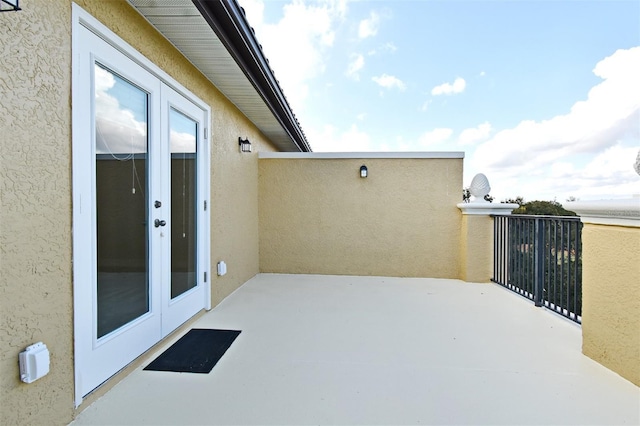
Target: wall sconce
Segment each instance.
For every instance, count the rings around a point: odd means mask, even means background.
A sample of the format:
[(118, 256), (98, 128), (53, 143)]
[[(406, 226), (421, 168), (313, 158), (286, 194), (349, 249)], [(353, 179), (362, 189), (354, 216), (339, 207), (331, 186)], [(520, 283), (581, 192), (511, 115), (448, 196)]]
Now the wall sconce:
[(239, 142), (240, 152), (246, 153), (250, 153), (252, 151), (250, 142), (247, 137), (243, 140), (240, 136), (239, 138)]
[(362, 178), (366, 178), (368, 175), (368, 170), (366, 166), (364, 165), (363, 164), (360, 168), (360, 177)]
[(0, 0), (0, 12), (17, 11), (22, 10), (19, 6), (19, 0)]

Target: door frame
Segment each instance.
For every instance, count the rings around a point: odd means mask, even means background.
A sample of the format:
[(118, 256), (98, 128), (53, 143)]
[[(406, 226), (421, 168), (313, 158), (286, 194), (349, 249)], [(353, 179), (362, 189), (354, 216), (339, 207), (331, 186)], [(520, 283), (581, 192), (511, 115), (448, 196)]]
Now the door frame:
[[(205, 223), (208, 210), (204, 208), (203, 203), (208, 197), (208, 185), (201, 185), (201, 169), (209, 155), (202, 152), (206, 141), (206, 123), (207, 117), (203, 117), (204, 111), (188, 98), (165, 84), (161, 84), (161, 147), (167, 150), (163, 155), (161, 160), (162, 164), (161, 169), (165, 175), (159, 178), (168, 186), (164, 188), (165, 192), (161, 196), (168, 207), (173, 208), (173, 202), (170, 189), (172, 176), (171, 166), (172, 158), (170, 143), (170, 113), (172, 109), (201, 124), (197, 128), (196, 171), (197, 169), (196, 202), (197, 215), (196, 226)], [(162, 338), (164, 338), (184, 322), (185, 311), (190, 312), (194, 304), (200, 305), (198, 301), (205, 290), (204, 285), (199, 285), (172, 299), (171, 294), (171, 262), (172, 248), (170, 243), (169, 247), (163, 246), (166, 250), (162, 254), (162, 262), (165, 269), (162, 277), (169, 280), (162, 287), (161, 307), (162, 317), (161, 322)], [(196, 276), (199, 283), (208, 283), (209, 277), (205, 277), (203, 273), (209, 271), (203, 267), (209, 257), (205, 244), (209, 242), (208, 233), (196, 239)], [(166, 234), (172, 235), (171, 229), (179, 224), (173, 224), (168, 214)], [(196, 227), (196, 234), (201, 235), (200, 229)]]
[[(211, 309), (210, 248), (210, 208), (203, 207), (210, 204), (210, 145), (211, 111), (209, 106), (128, 44), (95, 18), (76, 4), (72, 2), (72, 172), (73, 246), (74, 342), (74, 403), (77, 408), (88, 392), (83, 385), (83, 373), (87, 367), (87, 348), (93, 348), (96, 342), (93, 331), (93, 322), (86, 321), (87, 313), (86, 301), (96, 282), (95, 239), (95, 189), (91, 186), (95, 183), (90, 173), (94, 173), (92, 139), (87, 140), (87, 135), (92, 134), (93, 108), (83, 108), (92, 92), (86, 88), (87, 75), (82, 75), (81, 61), (87, 60), (79, 54), (86, 46), (86, 41), (82, 39), (82, 32), (88, 30), (122, 54), (129, 60), (149, 73), (202, 110), (205, 114), (204, 125), (204, 137), (202, 141), (198, 174), (203, 176), (197, 191), (201, 223), (198, 233), (203, 238), (198, 238), (198, 249), (203, 251), (198, 256), (198, 272), (208, 277), (203, 284), (203, 308), (207, 310)], [(124, 368), (132, 359), (119, 367)]]

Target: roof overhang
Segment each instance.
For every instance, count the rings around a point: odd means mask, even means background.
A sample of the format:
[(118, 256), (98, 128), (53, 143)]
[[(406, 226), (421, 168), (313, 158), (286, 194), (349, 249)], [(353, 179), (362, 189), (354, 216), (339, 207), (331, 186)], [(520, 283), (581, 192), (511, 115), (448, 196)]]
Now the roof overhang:
[(301, 128), (253, 32), (247, 21), (243, 10), (235, 0), (127, 0), (131, 5), (142, 15), (224, 94), (280, 150), (288, 152), (309, 152), (311, 149)]

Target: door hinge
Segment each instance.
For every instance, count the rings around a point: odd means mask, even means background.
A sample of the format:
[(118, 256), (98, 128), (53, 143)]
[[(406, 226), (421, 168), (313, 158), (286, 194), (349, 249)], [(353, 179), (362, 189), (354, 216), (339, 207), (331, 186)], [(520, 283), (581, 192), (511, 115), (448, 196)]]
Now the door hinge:
[(206, 212), (207, 208), (207, 202), (205, 199), (204, 204), (204, 209)]
[(207, 280), (207, 272), (204, 272), (204, 281), (206, 284)]
[(208, 138), (208, 128), (205, 127), (204, 130), (204, 139), (207, 140)]

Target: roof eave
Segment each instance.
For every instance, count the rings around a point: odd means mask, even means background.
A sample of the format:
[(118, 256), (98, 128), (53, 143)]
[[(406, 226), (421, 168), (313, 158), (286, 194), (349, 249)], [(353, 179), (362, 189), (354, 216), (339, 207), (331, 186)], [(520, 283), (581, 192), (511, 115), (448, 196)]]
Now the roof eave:
[(238, 4), (236, 0), (192, 0), (199, 11), (254, 87), (285, 131), (301, 152), (311, 152), (311, 148), (280, 86), (273, 73), (252, 29), (247, 22), (244, 11)]

